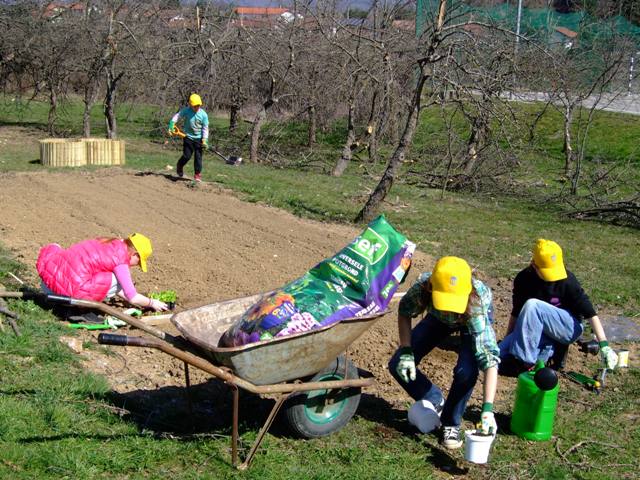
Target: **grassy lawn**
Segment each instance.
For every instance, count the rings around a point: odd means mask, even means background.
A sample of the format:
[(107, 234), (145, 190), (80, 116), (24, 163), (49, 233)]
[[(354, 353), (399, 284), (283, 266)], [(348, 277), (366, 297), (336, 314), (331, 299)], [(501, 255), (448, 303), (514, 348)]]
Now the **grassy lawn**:
[[(295, 440), (277, 432), (268, 435), (250, 471), (239, 473), (228, 467), (230, 430), (226, 427), (204, 432), (201, 418), (190, 418), (187, 410), (170, 411), (165, 423), (149, 428), (143, 420), (150, 412), (123, 404), (112, 395), (104, 379), (87, 373), (57, 338), (68, 332), (35, 304), (15, 301), (8, 305), (21, 316), (22, 337), (16, 338), (8, 327), (0, 337), (0, 478), (199, 478), (327, 478), (449, 478), (466, 475), (470, 478), (560, 478), (605, 479), (637, 478), (640, 455), (640, 372), (635, 368), (609, 375), (607, 394), (597, 396), (569, 383), (562, 392), (552, 441), (528, 442), (508, 434), (508, 417), (498, 419), (502, 431), (488, 467), (475, 466), (462, 462), (462, 452), (447, 453), (439, 448), (434, 436), (417, 436), (403, 431), (406, 412), (386, 408), (373, 398), (364, 398), (359, 415), (337, 434), (313, 441)], [(524, 180), (546, 179), (550, 186), (538, 196), (506, 197), (474, 196), (434, 191), (396, 182), (383, 208), (387, 218), (423, 251), (436, 256), (450, 254), (462, 256), (492, 277), (509, 279), (529, 261), (532, 242), (540, 236), (556, 240), (564, 247), (567, 266), (576, 273), (600, 310), (637, 316), (640, 303), (640, 252), (637, 229), (567, 219), (547, 200), (559, 186), (554, 182), (562, 164), (557, 118), (552, 114), (539, 125), (537, 150), (527, 153), (521, 175)], [(279, 167), (245, 164), (238, 168), (227, 166), (211, 153), (206, 154), (204, 178), (230, 188), (247, 201), (262, 202), (288, 210), (302, 217), (349, 223), (374, 187), (383, 166), (353, 162), (341, 179), (325, 175), (340, 151), (340, 125), (321, 134), (319, 145), (311, 150), (304, 148), (304, 131), (295, 125), (270, 125), (265, 131), (266, 146), (281, 160)], [(120, 133), (127, 143), (127, 168), (159, 170), (174, 164), (179, 154), (177, 142), (165, 144), (161, 134), (165, 123), (154, 109), (123, 105), (118, 112)], [(22, 127), (27, 137), (0, 143), (0, 172), (41, 170), (36, 138), (45, 138), (46, 106), (38, 102), (17, 106), (9, 98), (0, 98), (0, 137), (5, 126)], [(592, 128), (588, 161), (617, 162), (632, 169), (631, 179), (638, 176), (637, 143), (640, 133), (637, 118), (602, 113)], [(247, 141), (243, 131), (232, 137), (226, 133), (224, 117), (212, 120), (215, 143), (226, 153), (247, 156)], [(82, 108), (75, 102), (62, 108), (60, 126), (66, 135), (78, 135)], [(0, 283), (8, 282), (7, 272), (19, 272), (21, 267), (7, 252), (0, 250)], [(441, 128), (434, 117), (427, 117), (416, 139), (424, 143)], [(252, 422), (240, 426), (245, 447), (255, 438), (259, 424)], [(102, 133), (99, 107), (93, 113), (96, 137)], [(504, 398), (505, 411), (514, 398)]]
[[(6, 327), (0, 338), (0, 477), (16, 479), (49, 478), (179, 478), (192, 479), (247, 478), (264, 479), (297, 478), (329, 479), (410, 478), (448, 478), (452, 475), (464, 475), (469, 478), (561, 478), (606, 479), (636, 478), (640, 440), (637, 411), (640, 407), (640, 372), (636, 369), (610, 374), (606, 393), (598, 396), (570, 383), (563, 382), (553, 439), (546, 442), (524, 441), (508, 433), (509, 417), (499, 416), (498, 421), (502, 430), (488, 466), (476, 466), (462, 461), (462, 451), (447, 452), (438, 447), (436, 437), (411, 434), (404, 420), (407, 413), (386, 407), (381, 399), (364, 397), (358, 415), (338, 434), (312, 441), (291, 439), (279, 427), (267, 436), (251, 468), (243, 473), (230, 468), (229, 427), (205, 428), (210, 421), (199, 413), (192, 414), (182, 405), (160, 400), (150, 409), (112, 396), (104, 379), (83, 371), (76, 357), (56, 339), (68, 333), (51, 315), (30, 302), (14, 301), (8, 304), (20, 317), (22, 336), (18, 338)], [(241, 433), (244, 452), (254, 439), (261, 420), (242, 414)], [(0, 278), (10, 269), (15, 272), (16, 264), (4, 253), (0, 258)], [(195, 395), (195, 409), (215, 401)], [(216, 411), (212, 412), (228, 420), (229, 412)], [(511, 397), (501, 399), (504, 405), (514, 404)]]
[[(522, 197), (478, 196), (441, 192), (396, 182), (383, 208), (388, 218), (422, 250), (435, 256), (449, 254), (462, 256), (492, 277), (510, 278), (528, 262), (532, 244), (538, 236), (556, 240), (563, 247), (567, 266), (575, 272), (598, 306), (614, 313), (637, 315), (640, 302), (640, 253), (637, 230), (565, 218), (550, 199), (557, 191), (562, 162), (558, 132), (559, 117), (551, 111), (540, 123), (537, 134), (539, 149), (523, 152), (522, 179), (531, 183), (543, 178), (549, 186), (540, 190), (537, 197), (524, 190)], [(340, 125), (321, 134), (319, 145), (311, 149), (304, 147), (304, 132), (299, 125), (269, 125), (264, 132), (265, 146), (278, 158), (284, 158), (282, 165), (277, 168), (246, 163), (240, 168), (230, 168), (211, 152), (205, 155), (204, 179), (222, 184), (235, 191), (248, 201), (261, 202), (289, 210), (300, 216), (339, 222), (350, 222), (366, 200), (366, 193), (374, 189), (384, 164), (372, 165), (354, 161), (341, 179), (326, 176), (340, 150)], [(135, 169), (161, 170), (167, 165), (174, 165), (179, 154), (180, 143), (161, 136), (164, 128), (151, 107), (139, 108), (124, 104), (118, 111), (119, 129), (127, 144), (127, 167)], [(631, 180), (640, 174), (637, 156), (640, 125), (636, 118), (608, 113), (598, 114), (590, 135), (593, 152), (610, 152), (601, 156), (632, 169), (627, 177)], [(0, 171), (39, 170), (37, 142), (4, 143), (0, 157)], [(46, 104), (34, 102), (17, 109), (6, 97), (0, 104), (0, 124), (19, 125), (42, 129), (46, 118)], [(234, 137), (227, 134), (225, 118), (212, 116), (212, 137), (218, 149), (227, 154), (247, 155), (246, 123)], [(434, 111), (427, 111), (416, 138), (416, 150), (443, 128)], [(78, 135), (79, 131), (80, 104), (72, 103), (62, 109), (59, 122), (62, 129)], [(101, 131), (100, 112), (98, 108), (94, 113), (97, 136)], [(621, 134), (614, 137), (606, 133), (614, 129)]]

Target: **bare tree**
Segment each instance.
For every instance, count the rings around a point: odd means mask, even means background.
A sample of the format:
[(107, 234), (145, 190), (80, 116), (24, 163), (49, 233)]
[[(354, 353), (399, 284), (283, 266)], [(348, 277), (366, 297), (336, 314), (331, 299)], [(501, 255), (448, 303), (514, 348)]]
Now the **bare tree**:
[(290, 22), (281, 22), (277, 28), (254, 30), (248, 33), (247, 38), (249, 46), (248, 51), (249, 58), (248, 66), (253, 67), (253, 95), (258, 107), (253, 122), (250, 140), (250, 161), (256, 163), (261, 161), (259, 153), (260, 138), (261, 130), (265, 123), (269, 112), (284, 96), (290, 95), (289, 90), (290, 86), (289, 81), (297, 56), (298, 39), (301, 33), (301, 20), (296, 15)]
[(406, 153), (412, 142), (422, 105), (422, 99), (425, 83), (432, 73), (431, 67), (443, 57), (439, 50), (443, 40), (443, 29), (447, 12), (447, 0), (440, 0), (438, 11), (433, 27), (423, 35), (423, 54), (416, 63), (418, 72), (418, 76), (406, 117), (405, 127), (399, 142), (396, 147), (378, 184), (354, 220), (358, 222), (370, 222), (376, 215), (382, 202), (392, 187), (399, 167), (404, 160)]
[[(624, 42), (619, 43), (612, 39), (605, 48), (601, 48), (596, 43), (585, 49), (578, 48), (573, 51), (560, 52), (551, 57), (553, 65), (548, 71), (553, 77), (551, 96), (552, 103), (563, 115), (563, 130), (564, 172), (566, 177), (571, 179), (571, 193), (576, 195), (582, 168), (589, 129), (592, 123), (594, 113), (602, 103), (608, 102), (622, 93), (620, 89), (616, 90), (615, 80), (625, 69), (627, 56)], [(577, 147), (573, 136), (574, 130), (577, 135)], [(585, 112), (583, 106), (587, 107)]]

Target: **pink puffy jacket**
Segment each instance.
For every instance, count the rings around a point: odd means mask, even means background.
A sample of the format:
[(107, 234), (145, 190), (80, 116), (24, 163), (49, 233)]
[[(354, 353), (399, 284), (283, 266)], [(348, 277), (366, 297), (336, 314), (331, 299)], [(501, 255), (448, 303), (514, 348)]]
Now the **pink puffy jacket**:
[(40, 250), (36, 265), (39, 276), (47, 287), (55, 293), (76, 298), (98, 301), (102, 301), (109, 291), (112, 281), (112, 274), (115, 267), (122, 264), (129, 264), (130, 256), (125, 240), (118, 239), (105, 243), (95, 239), (79, 242), (66, 249), (57, 244), (50, 244), (45, 246)]

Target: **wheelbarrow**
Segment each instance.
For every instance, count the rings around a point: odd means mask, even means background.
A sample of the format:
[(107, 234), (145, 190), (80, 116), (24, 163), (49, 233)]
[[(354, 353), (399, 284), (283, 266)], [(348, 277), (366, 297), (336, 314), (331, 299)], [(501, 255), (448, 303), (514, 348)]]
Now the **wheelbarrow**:
[[(317, 438), (336, 432), (346, 425), (355, 413), (359, 404), (361, 389), (373, 385), (375, 379), (367, 372), (359, 371), (344, 354), (345, 349), (387, 312), (347, 319), (318, 329), (236, 347), (219, 347), (218, 343), (222, 335), (247, 309), (261, 298), (262, 294), (206, 305), (171, 315), (171, 321), (182, 335), (176, 337), (103, 303), (35, 292), (0, 292), (0, 296), (31, 298), (38, 297), (50, 302), (95, 309), (119, 319), (150, 334), (156, 338), (101, 333), (98, 337), (99, 344), (155, 348), (184, 362), (186, 387), (190, 386), (188, 365), (193, 366), (224, 381), (232, 391), (232, 465), (242, 470), (248, 468), (265, 435), (283, 406), (284, 416), (293, 433), (302, 438)], [(239, 388), (255, 394), (276, 395), (276, 401), (244, 460), (240, 464), (238, 451)]]

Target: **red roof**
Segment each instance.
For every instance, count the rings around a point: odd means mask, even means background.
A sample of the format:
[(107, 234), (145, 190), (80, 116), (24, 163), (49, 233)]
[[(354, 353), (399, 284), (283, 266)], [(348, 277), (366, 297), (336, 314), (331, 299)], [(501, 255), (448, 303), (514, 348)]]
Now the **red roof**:
[(72, 10), (80, 12), (83, 12), (85, 8), (85, 5), (79, 2), (75, 3), (51, 2), (46, 5), (44, 12), (44, 17), (49, 17), (59, 13), (64, 10)]
[(567, 28), (560, 26), (556, 27), (555, 26), (555, 30), (564, 35), (570, 38), (576, 38), (578, 35), (578, 33)]
[(289, 10), (285, 8), (269, 7), (236, 7), (234, 10), (236, 14), (241, 15), (281, 15)]

